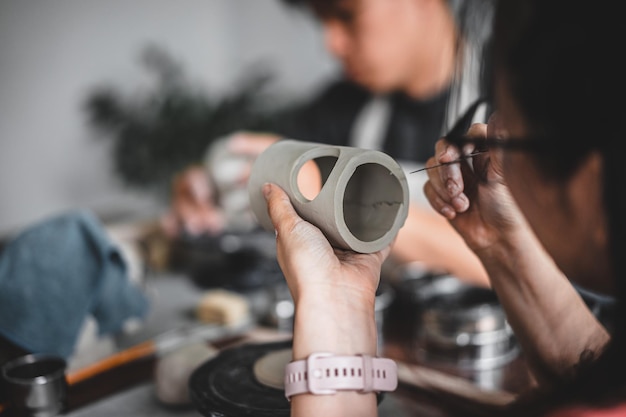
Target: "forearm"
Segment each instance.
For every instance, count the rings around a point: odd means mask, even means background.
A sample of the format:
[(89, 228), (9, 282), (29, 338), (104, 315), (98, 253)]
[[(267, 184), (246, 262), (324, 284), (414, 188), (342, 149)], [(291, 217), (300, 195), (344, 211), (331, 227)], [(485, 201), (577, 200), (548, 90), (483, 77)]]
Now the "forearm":
[[(374, 300), (351, 300), (340, 294), (329, 294), (327, 296), (298, 300), (296, 309), (293, 344), (293, 360), (304, 359), (314, 352), (328, 352), (338, 355), (354, 355), (363, 354), (376, 356), (377, 335), (374, 314)], [(330, 395), (314, 395), (306, 394), (294, 396), (292, 400), (292, 417), (320, 416), (363, 417), (377, 416), (376, 397), (374, 393), (363, 394), (355, 391), (340, 392)]]
[(608, 333), (589, 310), (571, 284), (559, 269), (529, 229), (519, 229), (506, 241), (489, 249), (478, 253), (491, 278), (492, 286), (495, 290), (535, 375), (541, 383), (548, 383), (566, 376), (579, 361), (584, 351), (599, 352), (609, 340)]
[[(381, 265), (389, 253), (389, 248), (370, 254), (364, 254), (333, 249), (319, 229), (298, 217), (288, 197), (278, 186), (266, 185), (263, 189), (277, 237), (277, 257), (290, 289), (295, 305), (295, 316), (293, 346), (293, 360), (307, 359), (311, 353), (327, 352), (336, 355), (376, 355), (377, 335), (374, 311), (376, 289), (379, 284)], [(324, 416), (359, 417), (377, 416), (376, 397), (374, 393), (363, 394), (353, 391), (341, 391), (330, 395), (299, 394), (292, 397), (291, 417)]]

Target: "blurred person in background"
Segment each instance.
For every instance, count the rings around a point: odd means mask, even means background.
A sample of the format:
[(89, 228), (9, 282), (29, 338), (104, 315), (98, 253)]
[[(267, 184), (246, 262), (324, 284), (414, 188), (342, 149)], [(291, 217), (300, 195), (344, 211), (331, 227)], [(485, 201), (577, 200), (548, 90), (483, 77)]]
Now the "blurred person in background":
[[(341, 77), (328, 85), (302, 109), (295, 118), (286, 121), (279, 131), (268, 133), (239, 132), (209, 148), (204, 167), (192, 167), (178, 175), (173, 184), (171, 208), (163, 220), (164, 228), (172, 238), (184, 234), (220, 234), (224, 229), (253, 227), (254, 221), (248, 209), (246, 183), (250, 165), (256, 156), (281, 137), (331, 144), (381, 150), (396, 159), (409, 172), (422, 167), (431, 153), (436, 140), (444, 134), (462, 111), (479, 96), (484, 49), (489, 37), (488, 25), (482, 24), (490, 18), (492, 1), (421, 0), (282, 0), (287, 4), (311, 10), (322, 25), (326, 47), (342, 66)], [(391, 258), (395, 264), (418, 263), (426, 270), (449, 273), (477, 285), (489, 285), (486, 273), (478, 260), (443, 217), (433, 211), (424, 198), (422, 188), (426, 174), (408, 175), (412, 201), (408, 218), (393, 247)], [(308, 185), (314, 189), (320, 186), (313, 173)]]

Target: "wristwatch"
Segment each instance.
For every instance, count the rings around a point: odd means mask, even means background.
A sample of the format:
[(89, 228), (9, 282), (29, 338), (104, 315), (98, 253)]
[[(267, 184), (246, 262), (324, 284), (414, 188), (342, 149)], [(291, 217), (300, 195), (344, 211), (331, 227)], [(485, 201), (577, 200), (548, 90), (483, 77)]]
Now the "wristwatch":
[(290, 362), (285, 369), (285, 396), (289, 399), (295, 395), (306, 393), (319, 395), (334, 394), (339, 390), (348, 390), (364, 392), (394, 391), (397, 386), (397, 365), (392, 359), (373, 357), (368, 355), (348, 356), (336, 356), (330, 353), (323, 352), (311, 354), (307, 359)]

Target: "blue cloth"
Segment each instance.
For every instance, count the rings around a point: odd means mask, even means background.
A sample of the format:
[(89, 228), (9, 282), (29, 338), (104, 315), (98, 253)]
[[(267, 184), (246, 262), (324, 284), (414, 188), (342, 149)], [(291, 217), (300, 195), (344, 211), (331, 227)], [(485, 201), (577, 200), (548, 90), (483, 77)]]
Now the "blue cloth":
[(84, 320), (91, 314), (97, 322), (99, 335), (110, 334), (121, 330), (125, 321), (132, 317), (143, 318), (148, 311), (149, 303), (144, 293), (129, 281), (127, 271), (127, 266), (117, 247), (112, 243), (98, 219), (89, 211), (81, 210), (66, 213), (43, 221), (28, 228), (7, 243), (0, 255), (0, 333), (7, 339), (31, 352), (55, 354), (68, 358), (74, 351)]

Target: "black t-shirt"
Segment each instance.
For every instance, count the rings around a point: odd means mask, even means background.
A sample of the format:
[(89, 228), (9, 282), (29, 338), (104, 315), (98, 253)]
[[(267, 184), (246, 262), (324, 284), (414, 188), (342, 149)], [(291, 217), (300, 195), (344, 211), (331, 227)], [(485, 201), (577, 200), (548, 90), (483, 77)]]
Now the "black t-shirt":
[[(285, 122), (279, 133), (288, 138), (344, 146), (349, 144), (351, 133), (357, 118), (364, 107), (373, 97), (371, 93), (350, 81), (340, 80), (329, 85), (311, 102), (300, 110), (296, 116)], [(435, 142), (440, 138), (450, 92), (446, 91), (441, 94), (427, 100), (416, 100), (401, 92), (389, 94), (390, 112), (389, 120), (385, 132), (382, 150), (394, 158), (423, 163), (434, 153)]]

